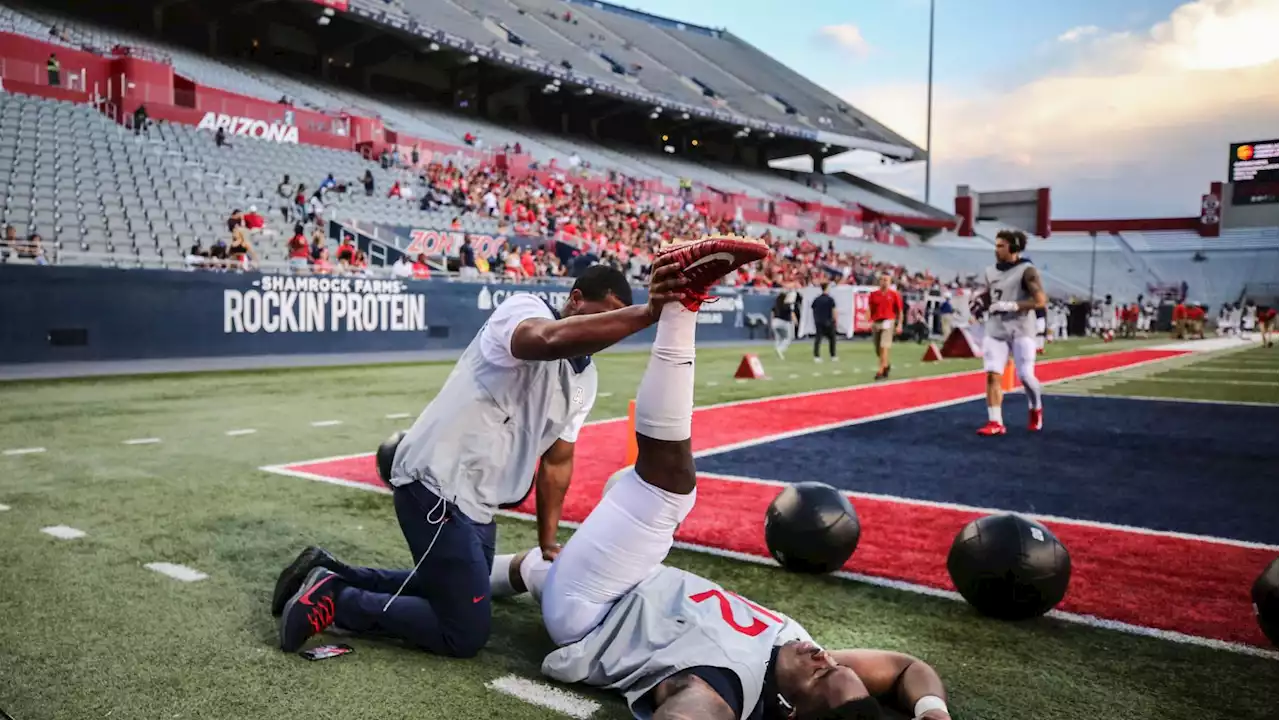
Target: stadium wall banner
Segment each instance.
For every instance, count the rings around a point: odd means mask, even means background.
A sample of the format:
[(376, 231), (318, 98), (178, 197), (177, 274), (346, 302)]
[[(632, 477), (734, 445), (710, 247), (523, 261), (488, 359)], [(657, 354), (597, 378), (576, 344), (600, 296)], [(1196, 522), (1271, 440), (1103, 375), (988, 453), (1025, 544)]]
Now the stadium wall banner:
[(207, 112), (198, 124), (198, 128), (214, 132), (221, 127), (229, 135), (247, 136), (274, 142), (288, 144), (298, 144), (299, 132), (297, 127), (247, 118), (211, 112)]
[[(559, 308), (569, 299), (569, 286), (274, 274), (132, 270), (80, 267), (0, 266), (0, 302), (6, 309), (7, 322), (0, 324), (0, 363), (14, 363), (199, 357), (460, 350), (467, 345), (497, 306), (517, 293), (531, 293)], [(730, 294), (704, 306), (698, 317), (700, 339), (716, 341), (745, 340), (751, 336), (743, 321), (747, 312), (768, 313), (771, 297)], [(653, 328), (632, 338), (634, 344), (652, 341)], [(648, 294), (638, 289), (633, 300), (643, 304)]]
[(316, 3), (336, 11), (345, 12), (349, 10), (349, 4), (348, 0), (314, 0)]

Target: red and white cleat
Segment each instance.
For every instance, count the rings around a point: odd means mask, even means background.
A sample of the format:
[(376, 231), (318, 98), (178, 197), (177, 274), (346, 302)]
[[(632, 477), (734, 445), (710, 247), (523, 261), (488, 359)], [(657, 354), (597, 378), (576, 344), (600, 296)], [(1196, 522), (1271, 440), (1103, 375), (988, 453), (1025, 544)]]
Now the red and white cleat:
[(1037, 432), (1043, 429), (1043, 409), (1029, 409), (1029, 415), (1028, 428), (1030, 431)]
[(1002, 435), (1006, 434), (1006, 427), (1001, 423), (990, 421), (976, 432), (981, 436), (989, 436)]
[(655, 260), (670, 258), (681, 267), (682, 274), (688, 281), (682, 302), (687, 309), (696, 312), (704, 301), (712, 300), (709, 290), (717, 281), (742, 266), (768, 257), (771, 251), (762, 240), (732, 235), (712, 235), (697, 240), (673, 244), (659, 250)]

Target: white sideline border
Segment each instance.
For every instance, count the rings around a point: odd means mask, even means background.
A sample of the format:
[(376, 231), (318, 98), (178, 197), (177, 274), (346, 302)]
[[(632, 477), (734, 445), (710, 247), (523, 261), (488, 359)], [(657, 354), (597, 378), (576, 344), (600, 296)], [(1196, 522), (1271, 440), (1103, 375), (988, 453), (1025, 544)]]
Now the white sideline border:
[(601, 707), (599, 703), (559, 687), (533, 681), (510, 673), (486, 683), (488, 689), (516, 698), (530, 704), (557, 712), (577, 720), (586, 720)]

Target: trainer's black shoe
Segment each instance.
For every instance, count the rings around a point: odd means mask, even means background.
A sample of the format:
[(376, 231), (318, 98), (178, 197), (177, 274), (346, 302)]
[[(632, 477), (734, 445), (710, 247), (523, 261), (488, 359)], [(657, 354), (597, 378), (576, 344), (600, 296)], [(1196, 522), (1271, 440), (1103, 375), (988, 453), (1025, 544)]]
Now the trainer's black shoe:
[(342, 575), (347, 567), (326, 550), (316, 546), (309, 546), (302, 551), (291, 564), (281, 571), (274, 588), (271, 607), (272, 616), (280, 616), (287, 600), (297, 592), (304, 579), (313, 568), (322, 567)]
[(887, 365), (883, 373), (883, 379), (888, 379), (889, 377), (892, 366), (891, 365)]
[(307, 575), (298, 591), (285, 605), (279, 621), (279, 639), (281, 650), (288, 652), (294, 652), (301, 648), (309, 638), (323, 631), (333, 623), (336, 610), (336, 595), (342, 584), (339, 575), (323, 567), (316, 567)]

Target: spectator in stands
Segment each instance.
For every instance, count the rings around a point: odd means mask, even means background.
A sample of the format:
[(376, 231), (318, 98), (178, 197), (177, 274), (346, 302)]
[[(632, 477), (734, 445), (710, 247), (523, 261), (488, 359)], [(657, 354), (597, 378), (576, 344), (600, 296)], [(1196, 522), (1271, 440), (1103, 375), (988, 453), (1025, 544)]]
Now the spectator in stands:
[(291, 200), (292, 195), (291, 191), (292, 187), (290, 176), (286, 174), (278, 186), (276, 191), (281, 203), (280, 208), (283, 221), (288, 222), (290, 218), (290, 211), (294, 204)]
[(220, 126), (216, 129), (215, 136), (215, 143), (217, 147), (230, 147), (229, 143), (227, 143), (225, 129)]
[(351, 264), (351, 271), (359, 275), (369, 275), (369, 265), (367, 256), (362, 250), (357, 250), (354, 255)]
[(357, 251), (352, 236), (344, 233), (337, 250), (337, 257), (340, 268), (346, 268), (353, 263)]
[(419, 164), (420, 160), (420, 154), (419, 145), (415, 143), (411, 151), (411, 161), (412, 167), (416, 168)]
[(21, 259), (34, 261), (36, 265), (48, 265), (47, 261), (45, 257), (42, 243), (42, 239), (39, 233), (32, 233), (28, 237), (25, 243), (20, 243), (15, 249), (17, 258)]
[(332, 273), (333, 267), (329, 259), (329, 253), (327, 248), (321, 248), (312, 266), (312, 273), (319, 275), (328, 275)]
[(299, 183), (294, 194), (294, 213), (300, 222), (308, 222), (306, 185)]
[(312, 194), (308, 202), (306, 213), (308, 221), (315, 224), (321, 224), (324, 220), (323, 216), (325, 209), (321, 196), (321, 191), (318, 190)]
[(373, 176), (371, 170), (367, 169), (362, 182), (367, 196), (373, 197), (375, 185)]
[(191, 269), (200, 269), (207, 265), (209, 258), (209, 251), (203, 245), (201, 240), (198, 237), (189, 249), (186, 258), (186, 265)]
[(243, 215), (243, 223), (246, 230), (251, 234), (257, 234), (267, 237), (274, 237), (277, 233), (273, 230), (266, 227), (265, 218), (257, 210), (256, 206), (250, 206), (249, 211)]
[(303, 226), (297, 223), (293, 230), (293, 236), (288, 240), (287, 250), (288, 264), (293, 274), (299, 275), (306, 274), (311, 257)]
[(404, 255), (401, 255), (392, 266), (391, 271), (393, 277), (403, 279), (413, 277), (413, 266)]
[(335, 187), (336, 189), (337, 183), (332, 173), (331, 173), (319, 184), (318, 189), (323, 192), (326, 192)]
[(232, 266), (242, 270), (247, 270), (257, 266), (258, 257), (249, 240), (247, 231), (244, 227), (243, 218), (232, 229), (232, 238), (228, 249), (228, 253)]
[(388, 198), (394, 198), (398, 199), (402, 197), (402, 193), (400, 184), (398, 180), (393, 183), (393, 185), (388, 193)]
[(318, 227), (312, 232), (312, 243), (310, 247), (310, 255), (313, 262), (318, 261), (323, 253), (326, 251), (325, 242), (325, 233)]
[(209, 262), (207, 266), (216, 269), (221, 269), (225, 268), (228, 255), (228, 247), (223, 238), (219, 237), (210, 248), (208, 254)]
[(15, 251), (19, 242), (16, 227), (12, 225), (6, 225), (3, 240), (0, 240), (0, 262), (8, 259), (11, 250)]
[(838, 358), (836, 352), (836, 330), (837, 314), (835, 302), (828, 291), (829, 284), (824, 281), (821, 285), (821, 293), (812, 301), (810, 310), (813, 316), (815, 328), (814, 345), (814, 362), (819, 364), (822, 360), (820, 353), (821, 342), (824, 338), (828, 340), (829, 352), (832, 362), (836, 362)]
[(425, 254), (419, 254), (412, 266), (412, 276), (416, 279), (429, 279), (431, 275), (430, 268), (427, 262), (427, 258)]
[(464, 143), (468, 146), (474, 146), (477, 138), (469, 131), (464, 134), (463, 139)]
[(140, 104), (133, 114), (133, 127), (136, 136), (147, 130), (148, 120), (148, 116), (145, 104)]
[(61, 65), (55, 53), (51, 53), (47, 61), (47, 71), (48, 83), (50, 87), (60, 87)]

